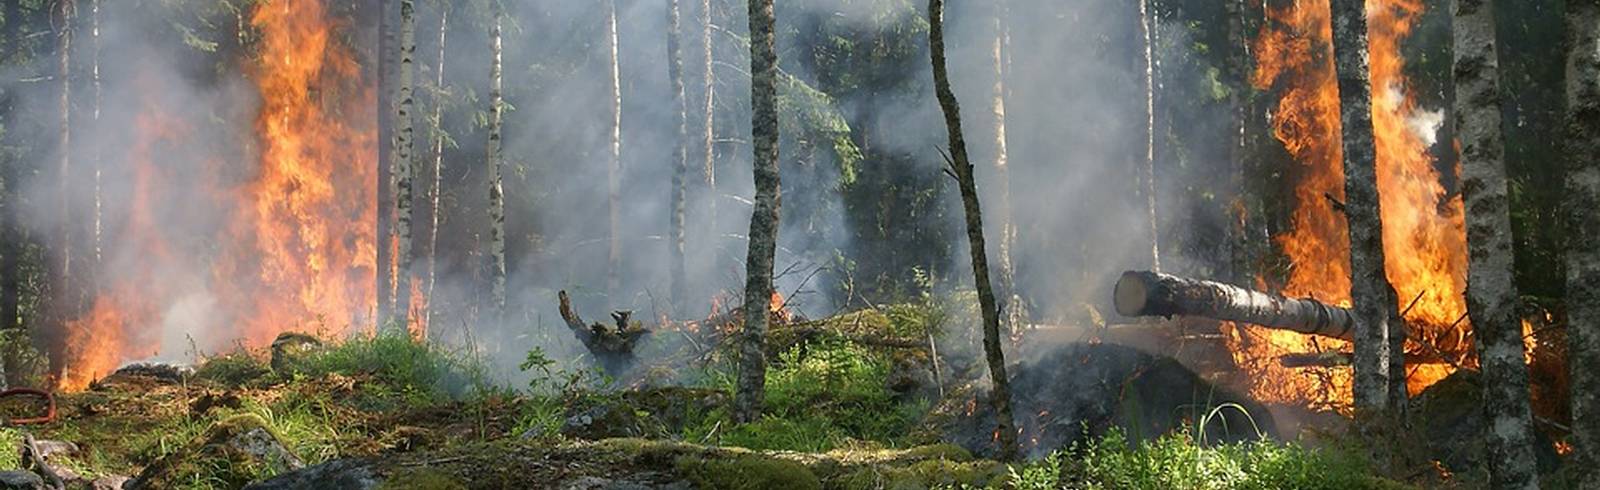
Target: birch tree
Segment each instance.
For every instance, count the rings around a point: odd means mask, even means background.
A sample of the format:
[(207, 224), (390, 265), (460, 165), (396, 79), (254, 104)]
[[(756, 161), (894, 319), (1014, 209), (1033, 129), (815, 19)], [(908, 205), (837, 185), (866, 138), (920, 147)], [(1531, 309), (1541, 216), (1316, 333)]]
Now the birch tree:
[(1004, 460), (1014, 460), (1017, 455), (1017, 432), (1012, 414), (1009, 385), (1000, 338), (1000, 321), (996, 300), (989, 276), (981, 212), (974, 174), (962, 132), (959, 106), (949, 82), (943, 34), (943, 0), (929, 0), (931, 60), (936, 93), (946, 124), (950, 159), (950, 170), (957, 180), (964, 208), (971, 260), (983, 323), (983, 343), (992, 385), (992, 403), (995, 409), (1000, 457)]
[(490, 236), (488, 252), (492, 316), (497, 321), (503, 319), (506, 302), (505, 212), (502, 177), (501, 137), (503, 112), (502, 87), (502, 25), (504, 15), (499, 0), (491, 0), (491, 42), (490, 103), (488, 123), (488, 144), (487, 153), (489, 181), (488, 185)]
[(1456, 0), (1452, 1), (1454, 57), (1455, 115), (1461, 155), (1462, 191), (1465, 204), (1468, 251), (1467, 307), (1478, 349), (1483, 383), (1483, 406), (1487, 420), (1486, 443), (1492, 487), (1503, 489), (1538, 489), (1537, 469), (1534, 456), (1528, 381), (1513, 264), (1512, 241), (1504, 150), (1494, 18), (1490, 2), (1479, 0)]
[(416, 47), (415, 37), (414, 0), (400, 0), (399, 74), (395, 118), (395, 134), (393, 142), (394, 168), (396, 185), (395, 206), (396, 261), (395, 272), (395, 302), (392, 308), (398, 317), (387, 326), (402, 332), (409, 330), (412, 278), (412, 238), (414, 162), (414, 79), (415, 75), (414, 58)]
[(1158, 272), (1161, 270), (1156, 194), (1157, 190), (1155, 171), (1156, 148), (1155, 61), (1154, 51), (1155, 47), (1153, 0), (1139, 0), (1140, 27), (1144, 42), (1143, 65), (1146, 125), (1145, 126), (1146, 152), (1140, 168), (1142, 190), (1145, 195), (1151, 263), (1151, 270)]
[(748, 0), (748, 14), (752, 84), (752, 137), (754, 148), (753, 173), (755, 196), (748, 236), (744, 301), (744, 322), (739, 354), (740, 365), (735, 403), (735, 419), (744, 424), (758, 419), (762, 410), (765, 388), (765, 340), (773, 288), (773, 267), (780, 214), (779, 133), (777, 106), (777, 83), (778, 69), (775, 45), (775, 29), (774, 0)]
[(1013, 337), (1020, 335), (1023, 310), (1022, 300), (1016, 286), (1013, 254), (1017, 231), (1015, 227), (1012, 203), (1006, 121), (1007, 80), (1009, 48), (1008, 3), (1004, 0), (996, 0), (993, 12), (994, 39), (991, 44), (990, 57), (995, 78), (991, 88), (990, 108), (994, 119), (995, 175), (999, 206), (1000, 235), (999, 248), (1000, 289), (1006, 297), (1004, 309), (1004, 328)]
[(607, 294), (614, 299), (620, 293), (621, 241), (620, 195), (621, 191), (621, 97), (617, 16), (615, 0), (604, 0), (606, 48), (609, 60), (610, 120), (610, 138), (607, 165), (608, 229)]
[(433, 101), (434, 105), (431, 119), (432, 153), (431, 180), (427, 197), (430, 210), (427, 241), (426, 283), (424, 292), (426, 308), (421, 312), (423, 325), (431, 325), (432, 313), (435, 308), (433, 299), (436, 283), (438, 230), (440, 223), (443, 159), (445, 140), (442, 123), (444, 100), (444, 77), (446, 50), (446, 35), (448, 31), (450, 6), (449, 2), (441, 2), (439, 6), (441, 14), (438, 33), (438, 53)]
[(1400, 324), (1392, 322), (1397, 313), (1393, 290), (1386, 278), (1376, 173), (1376, 151), (1373, 130), (1365, 0), (1333, 0), (1330, 5), (1332, 10), (1334, 52), (1340, 102), (1342, 145), (1344, 160), (1345, 200), (1343, 208), (1350, 232), (1350, 247), (1352, 279), (1351, 294), (1356, 315), (1354, 366), (1354, 402), (1357, 410), (1375, 415), (1388, 408), (1390, 329)]
[(679, 314), (684, 312), (687, 305), (687, 291), (685, 265), (685, 217), (686, 183), (688, 171), (686, 147), (688, 140), (685, 89), (682, 71), (682, 50), (680, 44), (680, 15), (679, 0), (670, 0), (667, 41), (669, 81), (672, 94), (673, 114), (676, 119), (676, 134), (672, 159), (668, 248), (668, 263), (670, 279), (670, 302), (672, 313)]
[(391, 142), (394, 137), (393, 129), (396, 95), (394, 85), (398, 78), (394, 72), (395, 59), (393, 55), (396, 43), (395, 21), (388, 6), (391, 0), (380, 0), (378, 62), (379, 109), (377, 117), (379, 140), (376, 203), (375, 239), (376, 243), (376, 269), (375, 274), (376, 304), (375, 321), (380, 329), (392, 321), (394, 287), (392, 210), (396, 184), (393, 173), (393, 145), (384, 143)]
[(701, 47), (703, 58), (702, 74), (703, 78), (703, 143), (703, 177), (708, 200), (707, 215), (706, 219), (708, 234), (714, 237), (717, 229), (717, 194), (715, 155), (715, 78), (713, 68), (714, 63), (713, 44), (712, 4), (710, 0), (702, 0), (700, 13), (701, 31)]
[(1567, 258), (1568, 362), (1571, 374), (1571, 413), (1575, 460), (1572, 464), (1579, 474), (1574, 488), (1600, 488), (1600, 374), (1593, 369), (1600, 364), (1600, 0), (1568, 0), (1566, 19), (1568, 38), (1566, 69), (1566, 137), (1567, 151), (1566, 208), (1569, 213)]

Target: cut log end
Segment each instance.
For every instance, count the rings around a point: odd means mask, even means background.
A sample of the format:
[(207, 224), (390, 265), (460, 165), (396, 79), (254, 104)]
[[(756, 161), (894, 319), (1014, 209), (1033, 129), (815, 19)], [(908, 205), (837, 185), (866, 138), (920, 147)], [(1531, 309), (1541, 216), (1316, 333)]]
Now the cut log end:
[(1125, 271), (1119, 279), (1114, 288), (1114, 305), (1117, 312), (1122, 315), (1131, 317), (1148, 315), (1145, 311), (1150, 293), (1149, 279), (1138, 271)]

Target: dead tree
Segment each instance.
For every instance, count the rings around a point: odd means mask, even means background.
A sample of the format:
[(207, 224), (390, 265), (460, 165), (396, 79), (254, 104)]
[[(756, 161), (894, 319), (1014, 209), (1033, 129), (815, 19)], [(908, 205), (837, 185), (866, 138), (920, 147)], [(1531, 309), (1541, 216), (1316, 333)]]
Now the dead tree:
[(999, 313), (989, 274), (981, 212), (974, 174), (974, 168), (970, 161), (961, 127), (959, 106), (950, 84), (946, 60), (943, 32), (943, 0), (929, 0), (931, 58), (936, 94), (945, 119), (951, 160), (948, 171), (957, 180), (963, 203), (971, 260), (983, 323), (983, 343), (993, 388), (992, 399), (997, 421), (997, 434), (1001, 459), (1012, 460), (1017, 456), (1017, 432), (1012, 413), (1009, 384), (1000, 337)]
[(586, 323), (571, 306), (570, 299), (566, 291), (560, 291), (558, 295), (559, 313), (568, 327), (580, 341), (595, 357), (608, 374), (619, 375), (628, 369), (634, 361), (634, 347), (641, 338), (650, 333), (637, 322), (631, 320), (632, 311), (614, 311), (611, 315), (615, 324)]

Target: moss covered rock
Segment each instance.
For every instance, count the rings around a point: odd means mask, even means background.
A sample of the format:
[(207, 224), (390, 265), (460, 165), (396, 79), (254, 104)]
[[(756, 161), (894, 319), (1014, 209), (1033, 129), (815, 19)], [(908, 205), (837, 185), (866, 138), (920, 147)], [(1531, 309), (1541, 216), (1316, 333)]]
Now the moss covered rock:
[(173, 488), (184, 482), (208, 482), (227, 488), (237, 488), (262, 477), (303, 467), (302, 461), (287, 449), (265, 420), (253, 413), (232, 416), (217, 422), (198, 438), (183, 448), (162, 458), (144, 469), (127, 487), (131, 490)]

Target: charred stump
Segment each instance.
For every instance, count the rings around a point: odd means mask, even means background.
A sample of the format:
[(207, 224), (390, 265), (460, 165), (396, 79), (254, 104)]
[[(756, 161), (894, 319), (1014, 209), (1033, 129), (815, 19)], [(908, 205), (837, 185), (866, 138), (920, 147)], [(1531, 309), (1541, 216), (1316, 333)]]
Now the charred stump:
[(614, 325), (607, 325), (599, 322), (585, 323), (572, 306), (568, 294), (563, 290), (558, 293), (559, 312), (566, 325), (592, 354), (607, 372), (614, 375), (621, 373), (634, 363), (634, 347), (640, 339), (651, 332), (631, 319), (632, 312), (623, 310), (611, 312)]

